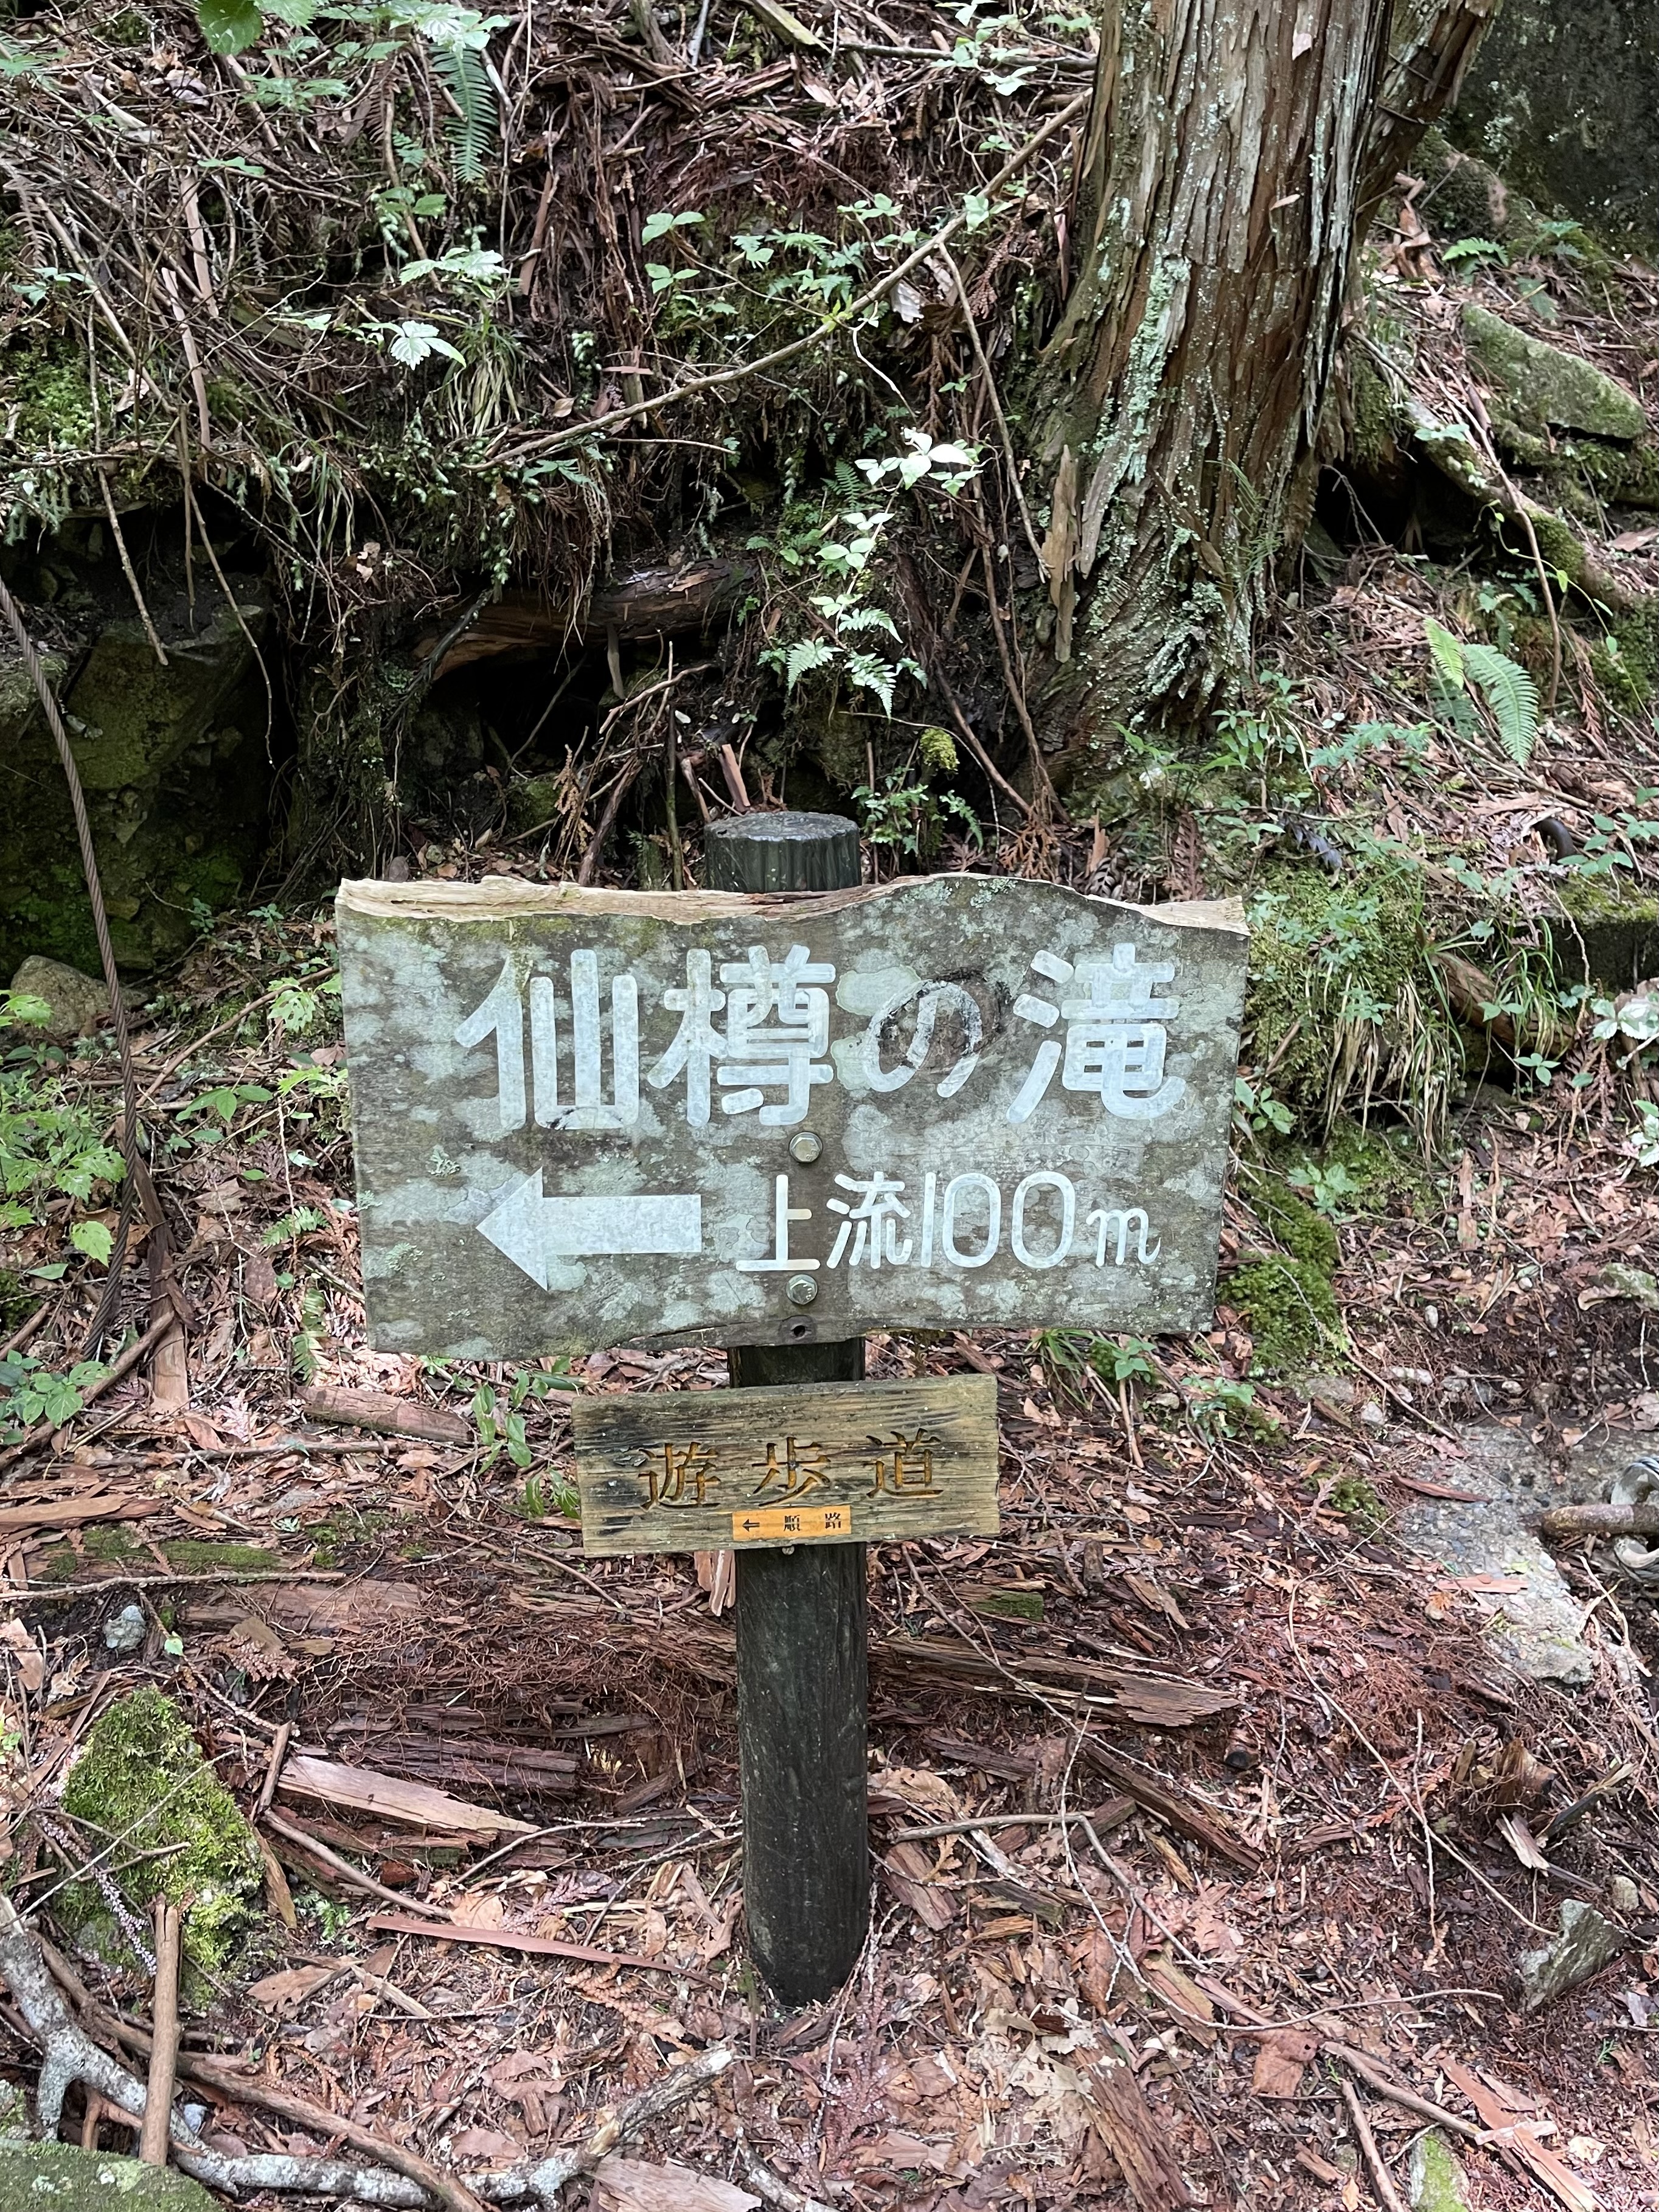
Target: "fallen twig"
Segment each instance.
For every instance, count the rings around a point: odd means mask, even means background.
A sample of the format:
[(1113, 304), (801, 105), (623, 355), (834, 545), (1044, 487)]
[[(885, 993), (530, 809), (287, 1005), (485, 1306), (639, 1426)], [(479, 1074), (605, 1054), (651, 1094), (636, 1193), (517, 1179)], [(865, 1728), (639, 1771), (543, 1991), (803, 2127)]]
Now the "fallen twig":
[(1405, 2208), (1376, 2144), (1368, 2118), (1350, 2078), (1345, 2072), (1339, 2074), (1339, 2084), (1349, 2116), (1350, 2123), (1375, 2191), (1386, 2212), (1405, 2212)]
[(267, 1767), (256, 1807), (254, 1816), (256, 1822), (265, 1818), (269, 1814), (293, 1734), (293, 1723), (285, 1721), (278, 1726), (268, 1758)]
[[(389, 1912), (370, 1916), (368, 1925), (371, 1930), (407, 1934), (543, 1955), (563, 1957), (586, 1963), (672, 1974), (682, 1979), (707, 1985), (710, 1977), (671, 1960), (612, 1951), (510, 1929), (471, 1927), (451, 1920), (418, 1921)], [(405, 1908), (410, 1900), (398, 1899)]]
[(738, 2165), (742, 2178), (750, 2190), (775, 2209), (775, 2212), (830, 2212), (830, 2207), (786, 2183), (761, 2161), (747, 2146), (739, 2148)]
[(1079, 1757), (1108, 1781), (1170, 1826), (1244, 1871), (1254, 1871), (1260, 1864), (1260, 1854), (1207, 1812), (1164, 1781), (1085, 1734), (1079, 1745)]
[(310, 1832), (289, 1824), (268, 1806), (262, 1807), (261, 1818), (264, 1826), (330, 1870), (348, 1885), (382, 1902), (392, 1904), (403, 1911), (431, 1915), (435, 1918), (447, 1921), (448, 1916), (442, 1908), (427, 1905), (417, 1899), (407, 1898), (389, 1888), (332, 1850)]
[(146, 2098), (138, 2148), (141, 2163), (162, 2167), (167, 2163), (170, 2118), (179, 2046), (179, 1983), (180, 1965), (181, 1923), (179, 1906), (164, 1895), (157, 1895), (155, 1915), (156, 1964), (152, 2011), (152, 2034)]
[(272, 1571), (223, 1570), (185, 1574), (111, 1574), (94, 1581), (0, 1590), (0, 1604), (9, 1606), (66, 1601), (118, 1589), (142, 1590), (207, 1585), (244, 1585), (264, 1583), (341, 1583), (349, 1578), (344, 1571), (297, 1568)]
[(1322, 2047), (1358, 2075), (1378, 2095), (1432, 2122), (1436, 2125), (1479, 2144), (1486, 2139), (1483, 2129), (1417, 2093), (1389, 2079), (1367, 2062), (1363, 2056), (1344, 2043), (1328, 2040)]

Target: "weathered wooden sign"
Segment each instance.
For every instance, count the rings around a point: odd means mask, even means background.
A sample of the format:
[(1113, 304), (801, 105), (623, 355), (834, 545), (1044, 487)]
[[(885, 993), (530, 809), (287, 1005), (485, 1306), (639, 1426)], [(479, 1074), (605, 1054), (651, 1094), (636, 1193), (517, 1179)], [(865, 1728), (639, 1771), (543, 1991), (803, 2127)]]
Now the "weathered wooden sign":
[(769, 1547), (807, 1543), (906, 1540), (930, 1534), (994, 1534), (998, 1532), (996, 1382), (991, 1376), (895, 1382), (803, 1384), (788, 1388), (613, 1395), (571, 1401), (585, 1551), (595, 1554)]
[(1209, 1318), (1245, 971), (1246, 930), (1236, 902), (1135, 908), (1023, 880), (954, 874), (813, 896), (637, 893), (522, 884), (343, 884), (337, 908), (369, 1319), (377, 1349), (510, 1359), (628, 1340), (804, 1344), (882, 1327), (1084, 1326), (1147, 1333), (1199, 1327)]

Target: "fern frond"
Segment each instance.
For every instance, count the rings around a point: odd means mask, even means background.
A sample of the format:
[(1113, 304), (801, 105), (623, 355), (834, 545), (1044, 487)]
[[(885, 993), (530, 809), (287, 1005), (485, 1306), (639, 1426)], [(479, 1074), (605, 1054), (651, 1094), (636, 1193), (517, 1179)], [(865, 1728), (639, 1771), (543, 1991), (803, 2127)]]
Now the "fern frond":
[(447, 118), (448, 137), (458, 181), (467, 185), (481, 182), (497, 143), (499, 119), (495, 92), (480, 54), (467, 46), (446, 44), (434, 48), (433, 61), (460, 112)]
[(1521, 768), (1526, 766), (1538, 733), (1540, 702), (1537, 688), (1523, 668), (1489, 643), (1466, 641), (1462, 648), (1466, 672), (1492, 711), (1505, 750)]
[(1425, 632), (1436, 663), (1446, 682), (1455, 689), (1462, 689), (1464, 683), (1465, 664), (1464, 648), (1458, 639), (1431, 618), (1425, 618)]

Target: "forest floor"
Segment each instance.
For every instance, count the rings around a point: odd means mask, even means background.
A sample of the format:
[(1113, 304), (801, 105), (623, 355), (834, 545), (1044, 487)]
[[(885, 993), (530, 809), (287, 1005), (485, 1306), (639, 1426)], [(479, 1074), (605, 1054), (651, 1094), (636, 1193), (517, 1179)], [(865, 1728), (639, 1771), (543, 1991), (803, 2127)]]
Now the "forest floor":
[[(1389, 1175), (1313, 1182), (1340, 1247), (1333, 1283), (1346, 1339), (1324, 1378), (1274, 1382), (1238, 1312), (1109, 1382), (1086, 1337), (871, 1338), (871, 1374), (994, 1373), (1002, 1446), (1000, 1537), (871, 1551), (872, 1938), (836, 2001), (793, 2015), (770, 2003), (744, 1960), (732, 1619), (718, 1573), (688, 1559), (583, 1559), (573, 1502), (568, 1393), (721, 1388), (720, 1356), (602, 1351), (571, 1373), (426, 1364), (367, 1349), (328, 917), (264, 910), (222, 921), (134, 1016), (134, 1066), (158, 1188), (113, 1323), (149, 1331), (178, 1285), (187, 1323), (33, 1451), (0, 1452), (6, 1885), (67, 1948), (64, 1859), (96, 1874), (106, 1848), (64, 1812), (64, 1779), (101, 1715), (144, 1684), (174, 1699), (264, 1844), (264, 1907), (234, 1961), (187, 1991), (185, 2047), (252, 2061), (242, 2090), (201, 2091), (210, 2140), (230, 2154), (360, 2155), (367, 2134), (454, 2173), (523, 2166), (707, 2051), (732, 2061), (574, 2191), (670, 2212), (836, 2206), (1386, 2207), (1426, 2125), (1455, 2136), (1474, 2204), (1621, 2212), (1659, 2197), (1659, 2089), (1645, 2037), (1659, 2027), (1658, 1644), (1650, 1598), (1591, 1542), (1558, 1554), (1583, 1617), (1581, 1686), (1534, 1682), (1507, 1663), (1503, 1609), (1522, 1577), (1437, 1557), (1413, 1531), (1503, 1451), (1528, 1462), (1519, 1512), (1588, 1492), (1659, 1431), (1656, 1177), (1632, 1156), (1605, 1053), (1537, 1089), (1466, 1086), (1432, 1160), (1398, 1146)], [(1644, 866), (1626, 825), (1650, 808), (1652, 772), (1600, 718), (1588, 652), (1568, 633), (1556, 714), (1523, 765), (1480, 723), (1323, 777), (1318, 810), (1544, 892), (1540, 817)], [(1409, 732), (1423, 707), (1425, 621), (1474, 582), (1380, 544), (1346, 558), (1338, 548), (1276, 643), (1309, 717)], [(100, 1295), (102, 1268), (63, 1254), (67, 1197), (10, 1230), (22, 1322), (0, 1358), (72, 1368)], [(1134, 896), (1203, 890), (1200, 826), (1186, 808), (1158, 878), (1128, 842), (1004, 848), (1002, 864)], [(106, 1142), (121, 1082), (106, 1037), (54, 1055), (16, 1035), (7, 1063), (53, 1086), (52, 1144)], [(1520, 2008), (1516, 1960), (1553, 1938), (1563, 1905), (1591, 1905), (1617, 1928), (1611, 1962), (1530, 2015)], [(417, 872), (546, 873), (547, 848), (434, 836)], [(373, 1391), (455, 1442), (319, 1424), (314, 1393)], [(148, 2014), (149, 1976), (76, 1953), (76, 1972), (130, 2024)], [(1634, 591), (1659, 580), (1654, 530), (1611, 519), (1601, 554)], [(1583, 343), (1647, 390), (1652, 349), (1610, 316)], [(0, 2068), (29, 2085), (39, 2053), (0, 2003)], [(1239, 1181), (1222, 1243), (1227, 1266), (1261, 1237)], [(1449, 334), (1449, 290), (1431, 284), (1399, 311)], [(131, 2131), (73, 2101), (66, 2125), (112, 2149)], [(1429, 367), (1463, 375), (1452, 337)]]
[[(629, 2154), (730, 2175), (740, 2142), (788, 2186), (837, 2204), (1180, 2203), (1255, 2206), (1368, 2203), (1375, 2192), (1344, 2097), (1358, 2092), (1400, 2189), (1424, 2114), (1391, 2100), (1383, 2081), (1485, 2125), (1470, 2091), (1505, 2099), (1536, 2135), (1464, 2150), (1480, 2204), (1651, 2203), (1659, 2176), (1646, 2033), (1659, 2002), (1653, 1622), (1589, 1551), (1564, 1565), (1588, 1609), (1589, 1687), (1536, 1686), (1506, 1668), (1489, 1634), (1504, 1577), (1447, 1571), (1395, 1540), (1401, 1513), (1459, 1487), (1470, 1413), (1534, 1449), (1564, 1496), (1584, 1453), (1636, 1455), (1659, 1417), (1641, 1307), (1598, 1291), (1609, 1262), (1652, 1255), (1659, 1200), (1628, 1158), (1567, 1119), (1483, 1086), (1455, 1129), (1447, 1172), (1414, 1175), (1340, 1229), (1351, 1397), (1258, 1382), (1245, 1411), (1200, 1416), (1185, 1377), (1246, 1373), (1249, 1339), (1224, 1308), (1208, 1341), (1161, 1347), (1152, 1381), (1109, 1387), (1055, 1340), (872, 1338), (872, 1375), (990, 1370), (999, 1377), (1002, 1535), (871, 1552), (873, 1934), (852, 1982), (821, 2012), (781, 2014), (744, 1960), (732, 1623), (686, 1558), (582, 1561), (573, 1520), (568, 1394), (524, 1396), (519, 1460), (505, 1446), (510, 1370), (447, 1371), (366, 1350), (346, 1137), (329, 1094), (341, 1048), (289, 1035), (327, 972), (331, 924), (266, 915), (222, 929), (141, 1018), (134, 1054), (145, 1110), (175, 1137), (161, 1182), (191, 1318), (184, 1365), (118, 1383), (6, 1478), (9, 1870), (20, 1888), (58, 1872), (64, 1770), (100, 1711), (143, 1682), (176, 1699), (250, 1814), (274, 1762), (268, 1917), (186, 2026), (200, 2048), (248, 2055), (272, 2082), (456, 2169), (521, 2165), (700, 2050), (728, 2045), (735, 2063)], [(1562, 1900), (1613, 1895), (1628, 1936), (1612, 1966), (1529, 2019), (1514, 1996), (1516, 1954), (1551, 1940)], [(307, 1419), (299, 1376), (463, 1413), (465, 1444), (350, 1434)], [(452, 1834), (354, 1808), (315, 1758), (441, 1787), (463, 1802)], [(720, 1388), (719, 1355), (603, 1352), (567, 1378), (593, 1392)], [(210, 2114), (226, 2147), (322, 2153), (326, 2142), (246, 2097)], [(29, 1349), (51, 1367), (70, 1360), (95, 1291), (71, 1277), (51, 1288)], [(680, 2175), (647, 2201), (615, 2169), (596, 2203), (732, 2205)], [(143, 2015), (149, 1978), (81, 1961), (115, 2006)], [(82, 1099), (112, 1103), (112, 1060), (81, 1055)], [(130, 1604), (144, 1613), (137, 1649), (112, 1652), (105, 1629)], [(1139, 2094), (1105, 2102), (1108, 2060), (1126, 2061)]]

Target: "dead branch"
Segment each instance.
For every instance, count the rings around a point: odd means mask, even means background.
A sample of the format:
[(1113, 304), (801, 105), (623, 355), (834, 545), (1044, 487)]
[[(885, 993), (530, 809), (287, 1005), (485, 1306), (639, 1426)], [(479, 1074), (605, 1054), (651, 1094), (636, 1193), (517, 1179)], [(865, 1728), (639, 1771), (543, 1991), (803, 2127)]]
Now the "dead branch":
[(1565, 1540), (1585, 1535), (1659, 1535), (1659, 1504), (1625, 1504), (1607, 1503), (1588, 1503), (1553, 1508), (1541, 1515), (1538, 1523), (1539, 1534), (1547, 1539)]
[(829, 2207), (786, 2183), (763, 2163), (752, 2150), (744, 2146), (739, 2152), (738, 2163), (743, 2179), (752, 2191), (779, 2212), (831, 2212)]
[(1339, 2075), (1339, 2083), (1349, 2116), (1350, 2123), (1376, 2195), (1387, 2212), (1405, 2212), (1405, 2208), (1377, 2146), (1367, 2115), (1351, 2080), (1345, 2073)]

